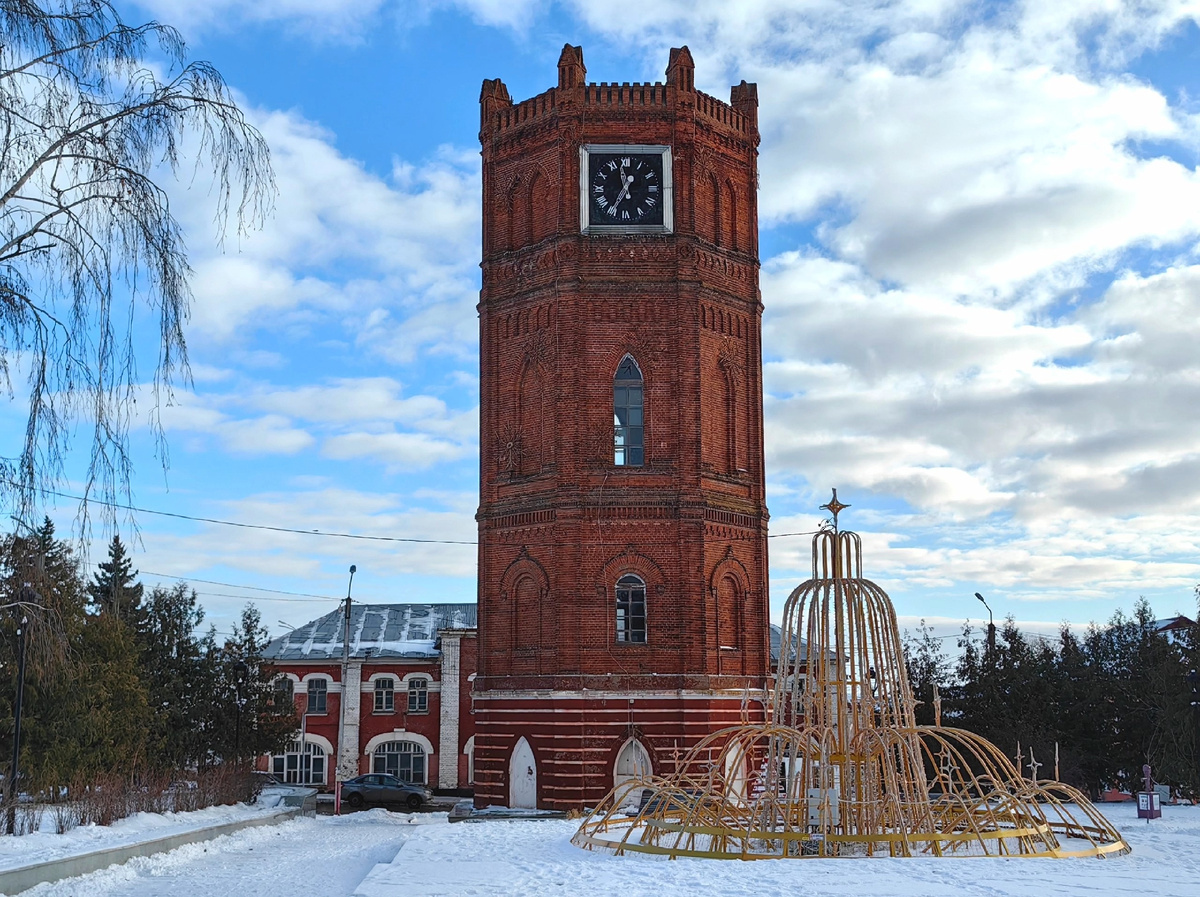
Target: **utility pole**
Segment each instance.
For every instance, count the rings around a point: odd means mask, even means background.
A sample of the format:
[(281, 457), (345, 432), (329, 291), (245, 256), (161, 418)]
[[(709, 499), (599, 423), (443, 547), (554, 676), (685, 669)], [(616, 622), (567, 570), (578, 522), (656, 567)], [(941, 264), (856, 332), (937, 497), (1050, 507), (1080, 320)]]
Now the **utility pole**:
[(340, 800), (341, 786), (347, 777), (345, 773), (350, 764), (344, 754), (344, 742), (346, 723), (346, 710), (348, 702), (347, 684), (349, 665), (349, 643), (351, 612), (351, 595), (353, 579), (357, 566), (352, 564), (349, 569), (349, 579), (344, 608), (344, 631), (341, 676), (342, 690), (339, 703), (339, 727), (335, 790), (335, 813), (340, 815)]

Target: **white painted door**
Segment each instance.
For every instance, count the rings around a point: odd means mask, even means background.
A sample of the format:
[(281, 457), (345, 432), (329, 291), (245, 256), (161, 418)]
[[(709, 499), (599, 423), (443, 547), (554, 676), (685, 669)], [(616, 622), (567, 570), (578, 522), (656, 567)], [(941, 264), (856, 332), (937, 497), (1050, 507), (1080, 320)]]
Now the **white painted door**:
[(509, 775), (510, 785), (509, 808), (537, 808), (537, 781), (536, 762), (531, 747), (523, 736), (517, 744), (511, 757)]
[(625, 743), (618, 755), (614, 769), (614, 786), (619, 786), (631, 779), (649, 776), (652, 770), (649, 757), (644, 747), (636, 739), (631, 739)]

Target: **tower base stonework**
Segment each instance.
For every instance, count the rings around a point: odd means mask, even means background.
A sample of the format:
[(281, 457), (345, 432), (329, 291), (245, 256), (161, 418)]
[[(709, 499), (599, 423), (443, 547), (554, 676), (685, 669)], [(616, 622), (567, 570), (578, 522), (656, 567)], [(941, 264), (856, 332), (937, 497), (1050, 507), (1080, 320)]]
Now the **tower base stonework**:
[(748, 693), (745, 689), (709, 690), (625, 690), (601, 687), (571, 690), (545, 690), (495, 691), (477, 693), (475, 704), (476, 737), (475, 806), (510, 806), (509, 759), (521, 738), (528, 740), (537, 764), (537, 807), (566, 810), (595, 806), (615, 784), (619, 754), (632, 738), (647, 751), (651, 775), (669, 775), (696, 743), (719, 729), (744, 723), (757, 724), (765, 720), (763, 691)]

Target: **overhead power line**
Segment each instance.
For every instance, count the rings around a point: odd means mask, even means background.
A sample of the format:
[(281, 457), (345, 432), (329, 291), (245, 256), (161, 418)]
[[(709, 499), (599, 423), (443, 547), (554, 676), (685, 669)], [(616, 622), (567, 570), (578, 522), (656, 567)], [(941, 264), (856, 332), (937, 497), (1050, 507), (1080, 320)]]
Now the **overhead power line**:
[[(253, 524), (138, 507), (96, 498), (88, 498), (52, 490), (46, 490), (47, 494), (76, 501), (85, 501), (104, 506), (164, 517), (238, 528), (304, 535), (343, 538), (356, 540), (401, 543), (460, 545), (476, 546), (478, 541), (431, 539), (369, 535), (310, 529), (302, 529), (260, 524)], [(766, 538), (780, 538), (813, 535), (817, 530), (791, 533), (769, 534)]]
[(86, 501), (100, 505), (152, 515), (232, 527), (304, 535), (312, 535), (370, 541), (429, 544), (478, 545), (476, 541), (468, 541), (382, 536), (292, 528), (269, 525), (245, 523), (178, 513), (153, 510), (95, 498), (89, 498), (51, 490), (46, 490), (48, 494), (77, 501)]
[[(340, 598), (309, 593), (304, 593), (261, 587), (223, 582), (189, 577), (185, 577), (141, 569), (140, 574), (171, 579), (188, 583), (199, 583), (224, 587), (249, 590), (327, 601), (338, 601)], [(233, 597), (244, 597), (242, 596), (229, 596)]]

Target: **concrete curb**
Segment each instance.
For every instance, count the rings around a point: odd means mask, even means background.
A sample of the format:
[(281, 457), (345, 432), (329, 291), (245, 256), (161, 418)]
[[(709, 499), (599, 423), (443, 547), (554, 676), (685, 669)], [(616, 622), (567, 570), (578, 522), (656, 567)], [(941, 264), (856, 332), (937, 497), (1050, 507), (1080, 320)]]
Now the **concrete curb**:
[(296, 817), (304, 811), (302, 807), (294, 807), (280, 810), (272, 814), (226, 823), (146, 841), (99, 850), (88, 853), (30, 865), (0, 872), (0, 895), (15, 895), (42, 883), (78, 876), (123, 863), (137, 857), (144, 857), (172, 850), (185, 845), (208, 840), (244, 829), (280, 823)]

